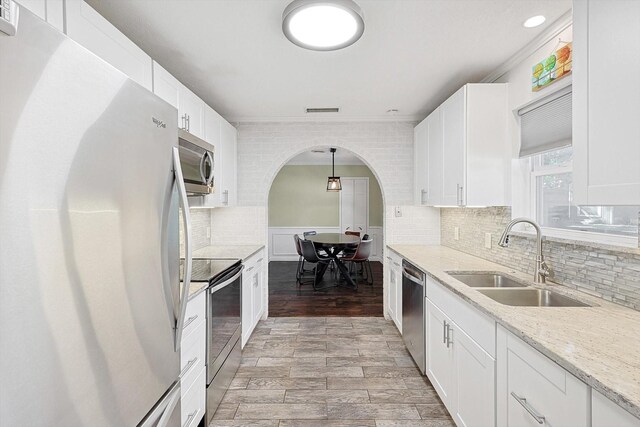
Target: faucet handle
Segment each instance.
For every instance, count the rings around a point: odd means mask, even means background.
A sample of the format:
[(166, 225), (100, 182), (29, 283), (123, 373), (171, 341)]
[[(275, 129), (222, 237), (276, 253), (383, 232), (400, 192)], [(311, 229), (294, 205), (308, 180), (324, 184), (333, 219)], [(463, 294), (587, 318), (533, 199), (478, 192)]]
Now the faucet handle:
[(539, 272), (540, 275), (544, 277), (551, 277), (553, 272), (551, 268), (545, 263), (547, 262), (543, 260), (540, 265)]

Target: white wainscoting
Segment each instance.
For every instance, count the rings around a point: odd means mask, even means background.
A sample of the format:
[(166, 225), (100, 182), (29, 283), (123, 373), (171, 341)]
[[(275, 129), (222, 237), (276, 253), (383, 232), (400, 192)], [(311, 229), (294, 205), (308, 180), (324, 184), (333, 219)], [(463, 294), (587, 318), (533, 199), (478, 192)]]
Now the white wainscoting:
[[(340, 227), (269, 227), (269, 261), (298, 261), (298, 256), (295, 248), (293, 236), (296, 234), (303, 235), (303, 232), (313, 230), (319, 233), (340, 233)], [(371, 260), (382, 262), (383, 240), (383, 231), (382, 227), (369, 227), (369, 234), (374, 240), (374, 248)]]

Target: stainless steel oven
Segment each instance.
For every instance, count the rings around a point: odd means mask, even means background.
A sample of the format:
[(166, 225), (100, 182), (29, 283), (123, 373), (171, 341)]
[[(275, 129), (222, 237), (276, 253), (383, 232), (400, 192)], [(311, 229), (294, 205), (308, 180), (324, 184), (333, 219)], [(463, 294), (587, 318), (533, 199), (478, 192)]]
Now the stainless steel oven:
[(208, 194), (213, 193), (215, 189), (214, 174), (214, 155), (215, 147), (203, 140), (183, 130), (178, 130), (179, 142), (179, 152), (182, 172), (187, 192), (191, 194)]
[[(212, 269), (221, 272), (215, 277), (210, 280), (210, 285), (207, 291), (206, 307), (207, 313), (207, 353), (206, 358), (207, 388), (206, 397), (207, 401), (206, 410), (206, 426), (210, 423), (211, 419), (230, 384), (240, 364), (241, 354), (241, 336), (242, 276), (243, 266), (240, 260), (207, 260)], [(204, 261), (194, 260), (194, 275), (198, 263)]]
[(425, 319), (425, 284), (426, 280), (424, 272), (405, 260), (403, 260), (402, 267), (402, 334), (405, 345), (421, 372), (426, 374)]

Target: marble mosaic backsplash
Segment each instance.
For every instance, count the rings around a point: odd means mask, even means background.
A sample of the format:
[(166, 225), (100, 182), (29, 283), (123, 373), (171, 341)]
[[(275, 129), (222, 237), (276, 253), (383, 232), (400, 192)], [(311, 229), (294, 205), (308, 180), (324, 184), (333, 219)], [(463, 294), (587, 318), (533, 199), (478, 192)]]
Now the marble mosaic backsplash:
[[(546, 239), (543, 244), (543, 250), (546, 261), (553, 271), (552, 281), (640, 311), (640, 250), (625, 248), (618, 250), (614, 247), (594, 244), (583, 245), (574, 241), (550, 240)], [(505, 227), (511, 219), (511, 209), (507, 207), (492, 207), (483, 209), (461, 208), (441, 208), (441, 244), (484, 259), (533, 275), (534, 271), (536, 250), (535, 238), (511, 235), (508, 249), (498, 246), (498, 241)], [(485, 233), (491, 233), (492, 237), (491, 249), (485, 248)], [(454, 229), (459, 226), (459, 240), (454, 240)]]

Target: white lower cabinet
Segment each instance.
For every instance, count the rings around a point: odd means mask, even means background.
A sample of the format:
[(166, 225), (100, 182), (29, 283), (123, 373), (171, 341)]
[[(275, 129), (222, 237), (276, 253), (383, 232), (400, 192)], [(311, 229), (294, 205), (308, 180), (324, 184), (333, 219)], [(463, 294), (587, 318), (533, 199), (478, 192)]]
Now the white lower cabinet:
[(427, 375), (458, 426), (476, 426), (481, 427), (495, 425), (495, 359), (486, 352), (450, 318), (427, 298), (426, 302), (427, 358)]
[(390, 250), (389, 251), (388, 262), (389, 276), (388, 305), (388, 313), (390, 317), (394, 322), (400, 333), (402, 333), (402, 258), (396, 253)]
[(495, 369), (496, 361), (465, 333), (454, 324), (451, 341), (451, 345), (454, 350), (455, 370), (456, 374), (454, 410), (452, 416), (458, 425), (470, 427), (475, 426), (481, 427), (495, 425)]
[(541, 425), (578, 427), (590, 425), (589, 402), (589, 387), (562, 368), (517, 337), (500, 326), (498, 330), (498, 426), (537, 426)]
[(640, 426), (640, 419), (635, 417), (595, 390), (592, 390), (592, 400), (591, 404), (592, 408), (592, 427), (636, 427)]
[(265, 294), (264, 255), (264, 249), (262, 249), (250, 257), (244, 262), (245, 268), (242, 275), (242, 337), (241, 344), (243, 348), (257, 324), (264, 314), (266, 302)]
[(203, 292), (188, 301), (185, 319), (185, 323), (180, 350), (180, 365), (181, 369), (180, 376), (181, 398), (181, 426), (196, 426), (204, 416), (206, 404), (206, 369), (205, 365), (206, 353), (206, 292)]
[(427, 332), (426, 351), (426, 373), (441, 399), (450, 412), (455, 401), (454, 390), (456, 380), (454, 376), (455, 365), (454, 356), (454, 350), (450, 343), (447, 343), (451, 319), (445, 314), (428, 299), (426, 299), (426, 328)]

